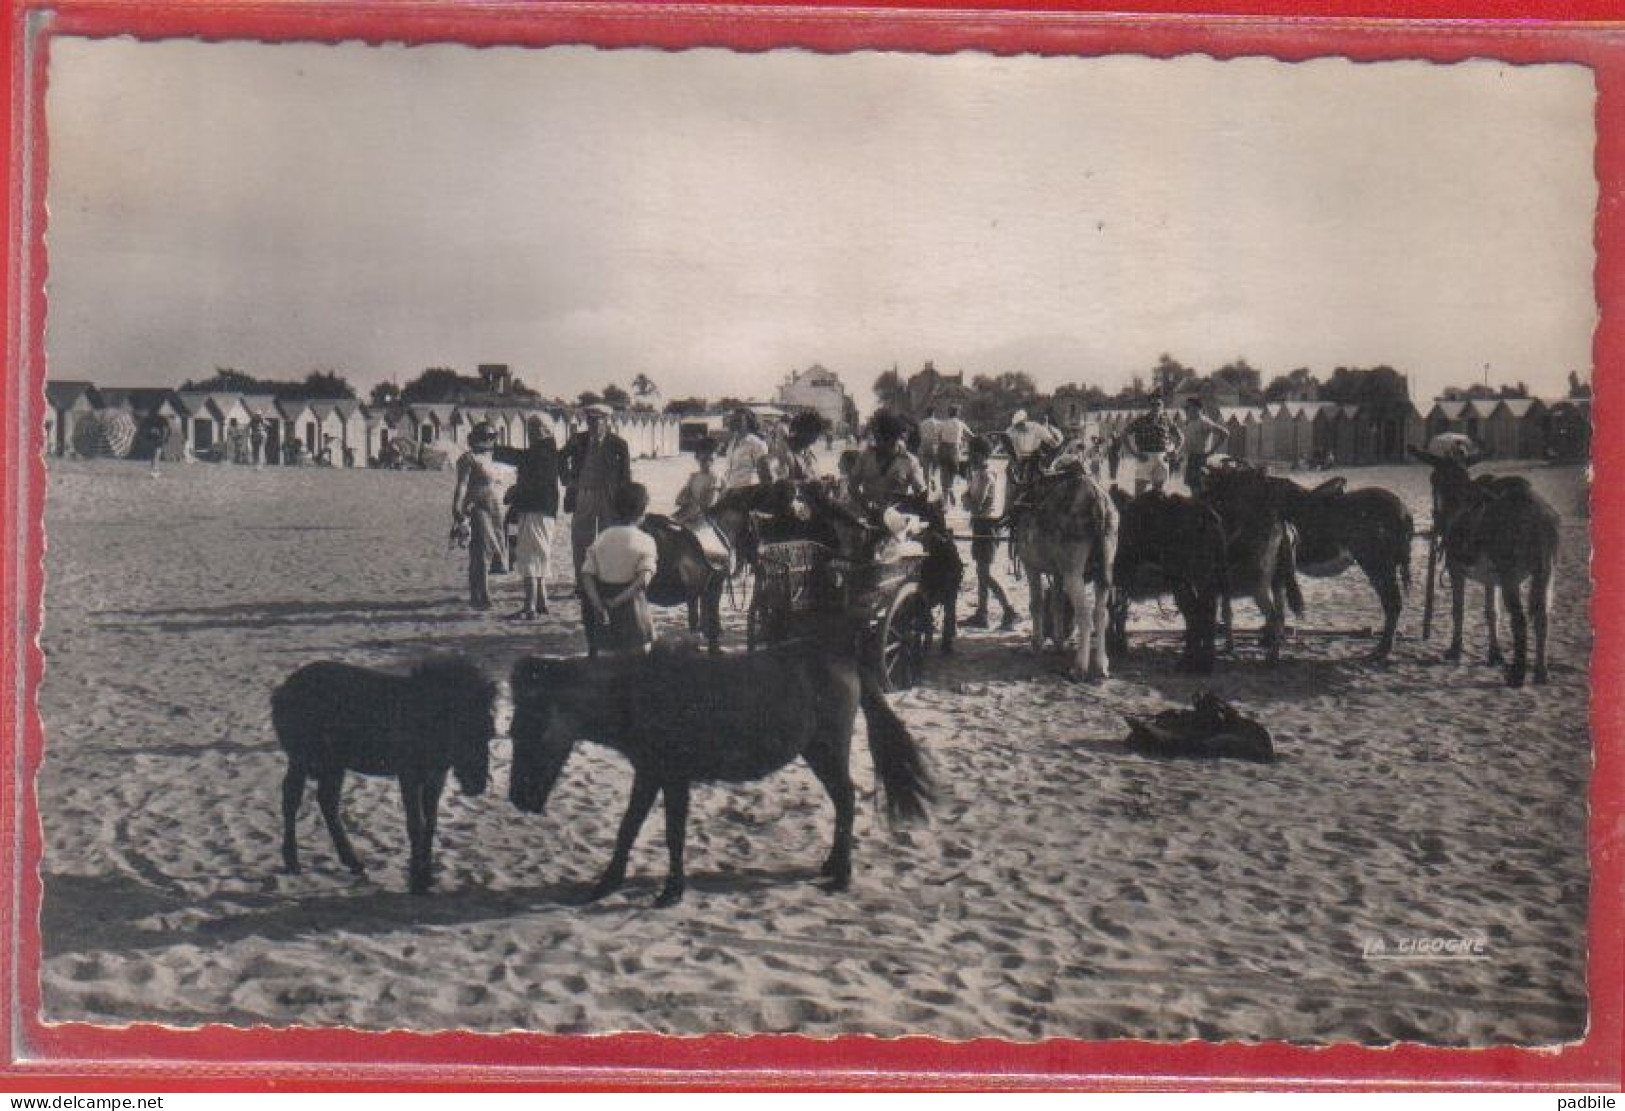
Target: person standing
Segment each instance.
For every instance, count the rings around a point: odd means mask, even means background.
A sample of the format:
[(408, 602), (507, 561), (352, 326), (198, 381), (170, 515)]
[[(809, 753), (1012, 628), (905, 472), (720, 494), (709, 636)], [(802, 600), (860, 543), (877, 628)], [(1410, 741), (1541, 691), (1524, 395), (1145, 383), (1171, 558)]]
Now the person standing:
[(1031, 478), (1030, 472), (1036, 464), (1041, 449), (1058, 447), (1061, 441), (1060, 433), (1045, 423), (1030, 420), (1025, 410), (1018, 410), (1013, 414), (1011, 424), (1006, 433), (1012, 452), (1007, 481), (1019, 486), (1029, 482)]
[(935, 406), (928, 406), (924, 417), (917, 426), (918, 442), (918, 456), (928, 492), (931, 488), (937, 462), (937, 453), (939, 442), (939, 433), (942, 422), (937, 418)]
[(1008, 632), (1020, 619), (1003, 588), (993, 576), (992, 569), (998, 542), (999, 520), (997, 513), (997, 478), (989, 463), (989, 448), (984, 440), (972, 440), (969, 448), (970, 476), (963, 504), (971, 516), (972, 536), (971, 551), (977, 574), (977, 610), (964, 624), (971, 628), (988, 628), (988, 599), (990, 593), (997, 598), (1004, 611), (1000, 629)]
[(724, 491), (772, 481), (771, 464), (767, 445), (760, 435), (757, 415), (748, 408), (741, 407), (734, 410), (728, 421), (729, 435), (722, 452), (722, 482)]
[(523, 597), (522, 608), (511, 617), (527, 621), (548, 612), (546, 590), (559, 505), (559, 462), (557, 446), (548, 423), (541, 415), (532, 415), (526, 421), (527, 447), (521, 450), (497, 448), (498, 457), (516, 466), (517, 480), (510, 492), (509, 511), (515, 518), (518, 534), (515, 552), (515, 570), (522, 580)]
[[(624, 440), (609, 430), (609, 418), (612, 411), (607, 405), (593, 404), (583, 409), (588, 428), (573, 435), (560, 456), (560, 474), (566, 485), (564, 510), (571, 513), (571, 537), (573, 568), (579, 591), (581, 572), (587, 550), (601, 532), (615, 522), (615, 500), (619, 491), (631, 483), (630, 452)], [(591, 648), (596, 627), (583, 594), (583, 619)]]
[(971, 434), (969, 427), (961, 418), (960, 409), (957, 405), (949, 408), (947, 417), (939, 422), (936, 430), (937, 454), (936, 463), (945, 506), (953, 506), (955, 502), (954, 488), (960, 467), (964, 460), (965, 445)]
[(1231, 435), (1225, 425), (1207, 416), (1200, 399), (1194, 396), (1187, 398), (1185, 405), (1186, 422), (1183, 432), (1183, 445), (1185, 457), (1183, 479), (1193, 497), (1199, 492), (1203, 471), (1210, 456), (1222, 449)]
[(249, 436), (252, 462), (256, 468), (262, 467), (264, 462), (264, 451), (266, 440), (266, 431), (264, 419), (260, 415), (255, 415), (250, 422)]
[(497, 439), (494, 428), (486, 421), (475, 425), (468, 437), (469, 449), (458, 458), (452, 511), (454, 527), (468, 530), (468, 577), (471, 607), (477, 610), (490, 609), (489, 575), (493, 565), (500, 571), (506, 564), (500, 496), (493, 450)]
[(1136, 497), (1148, 487), (1161, 492), (1169, 477), (1168, 454), (1178, 449), (1181, 443), (1180, 433), (1167, 412), (1161, 396), (1152, 396), (1148, 411), (1129, 423), (1123, 433), (1125, 447), (1134, 459), (1136, 466), (1134, 492)]

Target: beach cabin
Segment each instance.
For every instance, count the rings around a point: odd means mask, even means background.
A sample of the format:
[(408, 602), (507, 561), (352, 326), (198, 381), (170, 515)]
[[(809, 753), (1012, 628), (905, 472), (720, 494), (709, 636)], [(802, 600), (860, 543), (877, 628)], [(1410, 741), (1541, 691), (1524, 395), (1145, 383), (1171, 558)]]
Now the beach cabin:
[[(139, 432), (131, 457), (150, 458), (155, 451), (162, 452), (174, 438), (180, 436), (185, 416), (175, 401), (173, 391), (160, 387), (101, 388), (95, 392), (102, 411), (120, 411), (130, 415)], [(155, 427), (161, 430), (162, 436), (153, 436), (152, 431)]]
[(1485, 424), (1485, 446), (1495, 458), (1539, 459), (1545, 457), (1545, 405), (1538, 400), (1531, 398), (1502, 398), (1497, 404)]
[(334, 463), (345, 466), (366, 466), (367, 452), (365, 409), (358, 399), (339, 399), (332, 404), (339, 424), (338, 452)]
[(307, 459), (313, 457), (320, 432), (320, 420), (313, 411), (309, 401), (297, 398), (279, 400), (278, 407), (283, 419), (283, 428), (281, 442), (283, 462), (293, 462), (293, 450), (296, 444), (301, 457)]
[(456, 443), (453, 424), (457, 409), (455, 405), (443, 403), (415, 403), (408, 407), (407, 412), (414, 430), (414, 437), (420, 443)]
[(243, 395), (241, 400), (250, 417), (250, 454), (252, 459), (252, 431), (256, 420), (262, 430), (263, 437), (257, 462), (277, 464), (281, 462), (283, 418), (274, 395), (262, 394), (258, 395)]
[(1466, 415), (1467, 405), (1466, 401), (1438, 399), (1428, 413), (1425, 422), (1425, 439), (1430, 441), (1436, 436), (1447, 433), (1466, 434)]
[(343, 459), (343, 438), (345, 430), (345, 423), (338, 411), (339, 402), (335, 400), (315, 400), (310, 403), (310, 411), (316, 423), (316, 442), (314, 447), (306, 446), (317, 460), (333, 466), (341, 466)]
[(71, 451), (73, 431), (79, 420), (97, 408), (97, 398), (95, 388), (91, 382), (78, 380), (46, 381), (48, 448), (60, 457)]

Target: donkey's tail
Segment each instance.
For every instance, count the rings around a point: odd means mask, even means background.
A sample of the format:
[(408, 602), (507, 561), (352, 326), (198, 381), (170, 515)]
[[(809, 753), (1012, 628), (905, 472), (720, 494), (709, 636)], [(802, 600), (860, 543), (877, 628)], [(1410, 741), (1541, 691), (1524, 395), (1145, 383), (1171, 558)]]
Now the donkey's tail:
[(894, 825), (924, 818), (926, 803), (934, 800), (934, 792), (921, 750), (901, 720), (891, 708), (871, 668), (861, 667), (861, 705), (866, 721), (869, 747), (884, 794), (888, 821)]
[(1408, 511), (1403, 511), (1400, 520), (1399, 535), (1394, 538), (1394, 549), (1392, 557), (1398, 570), (1404, 595), (1408, 596), (1412, 587), (1411, 566), (1412, 547), (1415, 534), (1414, 520)]

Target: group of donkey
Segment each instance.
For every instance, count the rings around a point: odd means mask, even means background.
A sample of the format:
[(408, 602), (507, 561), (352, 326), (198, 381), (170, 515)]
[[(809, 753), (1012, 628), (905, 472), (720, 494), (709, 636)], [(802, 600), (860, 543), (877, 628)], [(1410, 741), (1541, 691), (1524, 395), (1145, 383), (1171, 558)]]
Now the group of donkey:
[[(1018, 488), (1007, 515), (1015, 549), (1027, 572), (1033, 614), (1032, 640), (1035, 651), (1075, 636), (1075, 675), (1097, 678), (1109, 675), (1111, 650), (1124, 651), (1129, 603), (1171, 595), (1186, 625), (1180, 667), (1203, 672), (1212, 670), (1220, 621), (1233, 648), (1232, 598), (1251, 598), (1264, 616), (1262, 639), (1270, 663), (1278, 661), (1288, 608), (1301, 617), (1304, 605), (1296, 576), (1330, 577), (1358, 565), (1381, 603), (1385, 622), (1371, 658), (1382, 660), (1391, 653), (1410, 577), (1413, 520), (1402, 499), (1382, 488), (1347, 489), (1341, 477), (1310, 488), (1243, 463), (1209, 469), (1194, 499), (1153, 490), (1133, 497), (1116, 488), (1109, 491), (1076, 469), (1050, 473), (1039, 463)], [(1513, 635), (1513, 657), (1505, 672), (1509, 686), (1522, 686), (1528, 673), (1528, 623), (1535, 631), (1534, 680), (1547, 682), (1546, 638), (1551, 589), (1558, 548), (1558, 516), (1523, 477), (1470, 475), (1471, 462), (1412, 449), (1431, 469), (1434, 533), (1451, 584), (1453, 628), (1448, 660), (1461, 656), (1464, 594), (1468, 580), (1484, 584), (1490, 665), (1504, 664), (1496, 629), (1496, 595), (1505, 603)], [(1527, 612), (1520, 592), (1528, 584)]]
[[(618, 751), (633, 765), (634, 779), (611, 859), (587, 897), (601, 898), (623, 885), (632, 846), (657, 797), (663, 799), (670, 866), (656, 905), (675, 904), (685, 892), (684, 850), (691, 784), (760, 780), (801, 757), (819, 779), (835, 807), (835, 836), (819, 874), (834, 891), (850, 882), (855, 801), (849, 766), (852, 735), (859, 710), (891, 821), (921, 817), (933, 791), (921, 750), (886, 700), (880, 676), (848, 635), (806, 637), (743, 655), (701, 656), (691, 643), (626, 660), (524, 659), (512, 669), (512, 803), (524, 812), (542, 812), (577, 742), (589, 739)], [(1264, 637), (1270, 660), (1278, 656), (1286, 607), (1302, 612), (1296, 574), (1332, 575), (1357, 564), (1381, 600), (1385, 624), (1374, 655), (1389, 654), (1407, 588), (1414, 525), (1402, 501), (1384, 489), (1347, 490), (1340, 479), (1312, 488), (1239, 465), (1211, 472), (1198, 499), (1155, 493), (1130, 498), (1074, 471), (1032, 476), (1010, 506), (1008, 526), (1030, 582), (1035, 649), (1074, 626), (1079, 673), (1108, 674), (1107, 629), (1124, 638), (1128, 600), (1172, 594), (1186, 622), (1182, 667), (1211, 669), (1221, 610), (1233, 596), (1253, 598), (1265, 616)], [(298, 669), (272, 696), (272, 722), (289, 761), (282, 787), (284, 869), (300, 871), (295, 824), (309, 780), (316, 781), (319, 807), (343, 866), (364, 871), (338, 812), (346, 772), (395, 778), (399, 782), (410, 842), (409, 887), (416, 894), (430, 890), (438, 803), (449, 773), (472, 796), (487, 788), (497, 686), (471, 662), (429, 660), (404, 677), (327, 661)], [(1468, 463), (1417, 451), (1432, 468), (1434, 530), (1452, 588), (1453, 632), (1447, 658), (1460, 658), (1466, 582), (1483, 582), (1492, 665), (1504, 663), (1495, 632), (1498, 591), (1514, 631), (1508, 684), (1526, 681), (1528, 644), (1522, 584), (1535, 632), (1534, 681), (1545, 683), (1548, 609), (1558, 545), (1558, 516), (1522, 477), (1471, 477)], [(847, 549), (873, 541), (873, 528), (819, 484), (776, 484), (733, 496), (722, 508), (731, 542), (749, 555), (764, 522)], [(944, 609), (944, 647), (952, 646), (954, 601), (963, 567), (939, 509), (911, 504), (928, 522), (923, 576), (928, 598)], [(713, 615), (721, 594), (715, 565), (682, 546), (675, 558), (692, 560), (671, 600), (685, 600), (715, 649)], [(1069, 609), (1065, 622), (1044, 618)]]

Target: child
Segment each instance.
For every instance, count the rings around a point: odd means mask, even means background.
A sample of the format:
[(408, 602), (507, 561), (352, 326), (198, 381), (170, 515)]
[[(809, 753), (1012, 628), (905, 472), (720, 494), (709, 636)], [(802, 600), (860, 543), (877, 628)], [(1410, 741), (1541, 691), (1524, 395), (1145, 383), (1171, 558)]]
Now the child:
[(995, 595), (1003, 608), (1003, 616), (1000, 627), (1004, 631), (1012, 630), (1019, 619), (1002, 587), (993, 577), (991, 570), (997, 547), (998, 520), (995, 514), (997, 495), (997, 479), (989, 464), (989, 448), (987, 442), (979, 438), (972, 441), (969, 450), (971, 473), (963, 505), (971, 515), (972, 533), (972, 555), (976, 566), (978, 607), (975, 612), (965, 623), (968, 628), (988, 628), (988, 597), (990, 592)]
[(687, 482), (677, 495), (676, 510), (672, 518), (675, 522), (691, 529), (697, 529), (704, 524), (707, 515), (717, 499), (720, 491), (720, 479), (711, 471), (716, 448), (709, 438), (697, 446), (694, 453), (698, 470), (690, 476)]
[(590, 612), (583, 614), (588, 633), (589, 657), (596, 656), (600, 648), (613, 655), (647, 654), (653, 642), (653, 626), (645, 592), (655, 572), (658, 559), (656, 541), (639, 527), (648, 508), (648, 492), (641, 483), (629, 483), (614, 493), (613, 510), (620, 523), (602, 531), (585, 552), (580, 580)]

